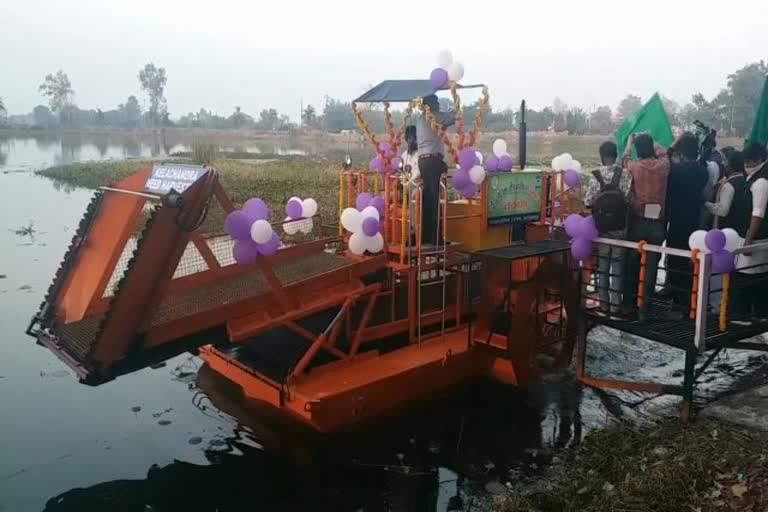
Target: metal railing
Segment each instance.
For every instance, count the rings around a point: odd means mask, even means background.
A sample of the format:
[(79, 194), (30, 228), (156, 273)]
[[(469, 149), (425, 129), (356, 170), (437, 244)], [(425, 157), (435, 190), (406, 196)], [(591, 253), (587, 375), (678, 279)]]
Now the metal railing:
[[(728, 275), (712, 271), (712, 254), (707, 251), (687, 250), (603, 237), (595, 239), (593, 257), (581, 265), (581, 305), (586, 310), (610, 316), (615, 309), (622, 309), (618, 320), (625, 321), (639, 316), (637, 332), (643, 329), (676, 339), (680, 344), (693, 343), (698, 351), (706, 351), (708, 340), (728, 334), (735, 338), (744, 338), (755, 333), (756, 326), (750, 312), (743, 309), (744, 297), (753, 297), (760, 286), (768, 289), (768, 240), (733, 250), (737, 264), (736, 270)], [(657, 321), (668, 314), (673, 302), (664, 302), (660, 288), (679, 298), (677, 306), (682, 315), (678, 322), (670, 316), (665, 322)], [(646, 282), (647, 254), (659, 255), (657, 282)], [(627, 259), (640, 257), (639, 271), (638, 275), (627, 275)], [(682, 258), (691, 262), (689, 266), (677, 264), (670, 266), (670, 258)], [(644, 316), (652, 307), (658, 316)], [(620, 265), (622, 269), (618, 274), (612, 271), (614, 265)], [(732, 310), (738, 296), (741, 308)], [(745, 331), (742, 324), (751, 324), (751, 329)], [(625, 249), (618, 257), (615, 253), (615, 249)], [(614, 277), (620, 283), (618, 287), (613, 286)], [(611, 300), (619, 295), (619, 305)], [(765, 331), (768, 331), (768, 317), (765, 321)], [(745, 257), (746, 253), (752, 256), (751, 262)], [(677, 289), (669, 283), (677, 281)], [(599, 264), (608, 257), (608, 263)], [(609, 303), (604, 305), (606, 295)], [(768, 291), (764, 296), (768, 299)]]

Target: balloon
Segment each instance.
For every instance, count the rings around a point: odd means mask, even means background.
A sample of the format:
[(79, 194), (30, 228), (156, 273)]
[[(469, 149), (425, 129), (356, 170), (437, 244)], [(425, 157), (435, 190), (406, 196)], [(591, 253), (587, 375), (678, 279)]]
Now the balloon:
[(285, 212), (290, 218), (297, 219), (302, 217), (302, 201), (298, 199), (290, 199), (287, 203), (285, 208)]
[(582, 167), (581, 163), (577, 160), (572, 160), (571, 164), (571, 168), (576, 171), (580, 174), (582, 173)]
[(265, 243), (257, 245), (259, 254), (266, 256), (272, 256), (278, 251), (281, 244), (281, 240), (277, 234), (273, 232), (272, 237)]
[(259, 252), (259, 245), (249, 239), (242, 239), (240, 240), (235, 240), (232, 251), (236, 263), (240, 265), (246, 265), (254, 262), (258, 258)]
[(494, 172), (499, 170), (499, 165), (500, 163), (499, 158), (494, 155), (490, 155), (485, 162), (485, 167), (486, 171), (490, 172)]
[(372, 217), (368, 217), (363, 220), (362, 226), (362, 230), (365, 235), (369, 237), (373, 236), (379, 232), (379, 223), (378, 219)]
[(500, 158), (506, 154), (507, 154), (507, 143), (502, 139), (497, 139), (493, 144), (493, 152), (496, 157)]
[(385, 142), (381, 142), (380, 144), (379, 142), (378, 148), (380, 153), (386, 153), (390, 151), (391, 151), (391, 146), (389, 143)]
[(706, 238), (707, 232), (703, 230), (697, 230), (692, 233), (689, 238), (689, 247), (692, 251), (694, 249), (705, 250), (706, 248)]
[(376, 219), (380, 219), (381, 215), (375, 206), (368, 206), (360, 213), (361, 217), (361, 226), (362, 228), (362, 223), (364, 219), (371, 217)]
[(373, 158), (370, 163), (369, 168), (371, 171), (384, 172), (385, 170), (385, 166), (384, 162), (381, 158), (377, 156), (377, 157)]
[(308, 198), (303, 200), (301, 204), (302, 206), (302, 217), (307, 218), (312, 217), (317, 214), (318, 209), (318, 205), (315, 199), (311, 198)]
[(508, 155), (503, 155), (498, 161), (498, 170), (503, 171), (511, 171), (514, 165), (513, 159)]
[(569, 215), (564, 222), (564, 227), (567, 234), (572, 237), (576, 237), (580, 230), (580, 226), (584, 219), (581, 215), (573, 213)]
[(476, 196), (479, 191), (479, 186), (471, 182), (459, 191), (465, 198), (470, 199)]
[(445, 85), (449, 78), (448, 73), (445, 69), (441, 68), (436, 68), (430, 73), (430, 78), (431, 84), (434, 89), (440, 89)]
[(360, 231), (362, 223), (363, 218), (361, 212), (353, 208), (347, 208), (343, 210), (341, 217), (341, 223), (344, 228), (348, 231), (354, 233)]
[(268, 221), (264, 220), (257, 220), (252, 224), (250, 232), (251, 238), (253, 241), (259, 244), (262, 244), (266, 242), (271, 238), (273, 231), (271, 226)]
[(466, 187), (470, 183), (471, 183), (469, 175), (466, 170), (460, 170), (452, 177), (452, 184), (454, 188), (460, 191)]
[(244, 212), (252, 218), (252, 220), (264, 220), (268, 218), (269, 214), (269, 209), (265, 202), (258, 198), (251, 198), (244, 203), (242, 210)]
[(578, 226), (578, 232), (576, 236), (578, 238), (584, 238), (591, 241), (599, 237), (599, 230), (597, 229), (594, 217), (590, 215), (583, 220)]
[(373, 198), (372, 194), (366, 192), (362, 192), (357, 196), (356, 201), (356, 207), (360, 212), (365, 208), (370, 205)]
[(725, 250), (732, 252), (741, 247), (743, 242), (737, 231), (731, 228), (726, 228), (722, 230), (726, 238)]
[(453, 57), (451, 51), (446, 48), (438, 53), (437, 60), (439, 68), (448, 69), (453, 62)]
[(584, 238), (578, 238), (572, 239), (571, 248), (571, 253), (577, 260), (584, 261), (590, 258), (592, 251), (592, 244), (591, 240)]
[(385, 207), (385, 202), (383, 198), (378, 196), (373, 198), (371, 202), (370, 201), (369, 206), (372, 206), (378, 210), (380, 217), (384, 217)]
[(552, 160), (552, 169), (559, 171), (565, 171), (573, 168), (573, 160), (570, 154), (565, 153), (556, 157)]
[(356, 255), (363, 255), (368, 245), (368, 241), (363, 233), (354, 233), (349, 237), (348, 247), (351, 252)]
[(450, 80), (458, 82), (464, 77), (465, 70), (463, 64), (459, 62), (453, 62), (448, 69), (448, 77)]
[(486, 173), (482, 166), (476, 165), (470, 169), (468, 174), (471, 182), (476, 185), (480, 185), (483, 181), (485, 179)]
[(374, 236), (370, 237), (366, 240), (367, 244), (367, 248), (368, 252), (374, 254), (382, 251), (384, 247), (384, 241), (383, 237), (381, 233), (376, 233)]
[(735, 267), (735, 257), (731, 252), (723, 250), (712, 253), (712, 271), (716, 273), (727, 273), (733, 271)]
[(391, 162), (391, 168), (394, 170), (400, 170), (402, 166), (402, 159), (399, 157), (395, 157)]
[(225, 224), (225, 231), (233, 238), (237, 240), (246, 240), (250, 239), (250, 234), (251, 224), (256, 220), (244, 212), (239, 210), (231, 213), (226, 217)]
[(475, 162), (476, 165), (482, 165), (484, 160), (482, 153), (480, 151), (476, 151), (475, 153), (476, 157)]
[(708, 231), (705, 237), (705, 245), (708, 250), (714, 253), (720, 252), (725, 248), (727, 240), (725, 234), (721, 230), (717, 229), (713, 229)]
[(567, 186), (573, 188), (578, 186), (581, 182), (581, 177), (580, 173), (573, 169), (570, 169), (565, 172), (565, 176), (564, 181)]
[(559, 156), (557, 156), (553, 158), (551, 162), (551, 169), (556, 170), (558, 169), (560, 165), (561, 157)]
[(461, 169), (468, 170), (474, 166), (476, 158), (475, 149), (467, 147), (462, 149), (459, 154), (459, 164)]
[[(298, 234), (299, 230), (300, 221), (294, 221), (290, 222), (283, 222), (283, 230), (288, 236)], [(291, 221), (291, 217), (286, 217), (284, 221)]]

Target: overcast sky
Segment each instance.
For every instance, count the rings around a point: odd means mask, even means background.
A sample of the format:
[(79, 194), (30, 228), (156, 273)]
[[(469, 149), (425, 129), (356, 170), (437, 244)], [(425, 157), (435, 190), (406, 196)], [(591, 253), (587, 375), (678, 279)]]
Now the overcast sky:
[(204, 107), (226, 116), (238, 105), (251, 114), (272, 106), (298, 120), (300, 101), (321, 107), (325, 94), (348, 101), (360, 94), (365, 85), (392, 78), (427, 78), (440, 49), (449, 48), (466, 66), (465, 82), (487, 82), (495, 109), (518, 105), (523, 98), (536, 109), (548, 104), (557, 96), (570, 105), (586, 106), (608, 104), (613, 108), (629, 92), (645, 98), (657, 90), (681, 103), (689, 100), (692, 93), (701, 91), (709, 98), (725, 85), (726, 75), (751, 61), (768, 58), (768, 0), (735, 0), (715, 4), (702, 0), (622, 0), (463, 2), (413, 1), (285, 0), (1, 0), (0, 5), (0, 92), (10, 113), (25, 113), (44, 101), (37, 90), (45, 75), (61, 68), (69, 74), (80, 108), (113, 108), (133, 93), (146, 102), (138, 87), (137, 72), (148, 61), (167, 68), (166, 98), (172, 118)]

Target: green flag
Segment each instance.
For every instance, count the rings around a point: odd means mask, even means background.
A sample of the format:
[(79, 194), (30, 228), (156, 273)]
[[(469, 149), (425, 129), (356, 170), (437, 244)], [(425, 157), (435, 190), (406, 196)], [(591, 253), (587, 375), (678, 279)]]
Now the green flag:
[(623, 154), (625, 148), (630, 135), (634, 133), (649, 132), (655, 141), (665, 148), (669, 146), (674, 140), (670, 124), (661, 99), (658, 93), (655, 93), (645, 105), (632, 115), (627, 118), (621, 126), (617, 129), (616, 136), (619, 155)]
[(757, 142), (763, 144), (768, 144), (768, 78), (767, 76), (763, 89), (757, 112), (749, 138), (749, 142)]

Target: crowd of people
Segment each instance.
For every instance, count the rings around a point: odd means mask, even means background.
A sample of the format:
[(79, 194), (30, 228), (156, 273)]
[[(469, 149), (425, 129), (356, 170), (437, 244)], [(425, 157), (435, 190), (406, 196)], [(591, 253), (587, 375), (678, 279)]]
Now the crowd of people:
[[(614, 142), (605, 142), (599, 147), (602, 166), (594, 171), (584, 197), (585, 206), (591, 208), (601, 236), (687, 250), (692, 233), (697, 230), (732, 228), (741, 236), (744, 247), (768, 240), (768, 221), (764, 221), (768, 199), (768, 157), (765, 144), (747, 143), (742, 151), (731, 147), (703, 149), (697, 136), (689, 131), (680, 135), (667, 150), (663, 148), (647, 133), (632, 135), (621, 158)], [(644, 286), (640, 292), (640, 252), (602, 243), (599, 248), (596, 278), (601, 313), (621, 319), (647, 319), (649, 306), (655, 297), (665, 296), (673, 306), (664, 309), (664, 315), (671, 319), (682, 319), (690, 309), (693, 273), (691, 258), (666, 255), (664, 285), (658, 286), (660, 253), (646, 251)], [(729, 301), (729, 310), (743, 322), (768, 318), (768, 284), (755, 274), (768, 276), (768, 251), (761, 249), (738, 255)], [(642, 300), (638, 301), (638, 293), (642, 293)]]

